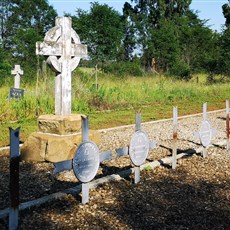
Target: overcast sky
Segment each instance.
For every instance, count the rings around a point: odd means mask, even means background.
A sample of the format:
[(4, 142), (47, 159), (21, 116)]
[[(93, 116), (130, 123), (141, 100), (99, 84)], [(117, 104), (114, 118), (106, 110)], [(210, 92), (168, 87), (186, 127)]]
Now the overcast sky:
[[(199, 11), (199, 15), (198, 13), (200, 19), (209, 19), (209, 21), (206, 25), (210, 25), (213, 30), (217, 30), (219, 33), (221, 30), (221, 28), (225, 21), (225, 19), (222, 12), (222, 5), (229, 2), (226, 0), (193, 0), (191, 5), (190, 6), (191, 9), (195, 11)], [(56, 9), (59, 16), (63, 16), (63, 12), (72, 14), (70, 15), (75, 15), (76, 8), (80, 8), (85, 10), (89, 10), (90, 6), (90, 2), (94, 2), (95, 1), (81, 0), (48, 0), (49, 3)], [(105, 4), (105, 3), (120, 12), (122, 12), (122, 10), (123, 6), (126, 1), (117, 0), (106, 0), (108, 1), (101, 0), (96, 1), (101, 4)]]

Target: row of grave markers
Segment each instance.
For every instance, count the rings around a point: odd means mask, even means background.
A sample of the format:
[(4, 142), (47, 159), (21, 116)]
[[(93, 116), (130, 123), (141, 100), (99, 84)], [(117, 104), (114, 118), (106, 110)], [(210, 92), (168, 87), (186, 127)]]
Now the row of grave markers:
[[(112, 152), (110, 151), (100, 154), (98, 148), (95, 143), (89, 141), (88, 136), (88, 118), (82, 118), (82, 138), (83, 136), (82, 143), (78, 148), (74, 156), (72, 165), (75, 175), (82, 183), (82, 203), (84, 204), (88, 202), (89, 198), (89, 187), (88, 183), (96, 176), (100, 163), (100, 155), (102, 155), (101, 160), (108, 160), (112, 159)], [(140, 180), (140, 166), (144, 163), (147, 158), (150, 147), (152, 149), (156, 147), (156, 141), (150, 141), (147, 134), (141, 130), (141, 114), (137, 112), (136, 117), (136, 125), (135, 132), (132, 137), (129, 146), (121, 149), (115, 149), (119, 153), (118, 157), (119, 156), (129, 155), (131, 160), (134, 165), (135, 178), (134, 180), (137, 184)], [(203, 157), (207, 157), (207, 149), (216, 133), (216, 129), (212, 128), (211, 124), (208, 119), (207, 112), (207, 103), (203, 103), (203, 120), (201, 123), (199, 131), (194, 133), (194, 136), (200, 139), (200, 141), (203, 147)], [(178, 115), (177, 107), (173, 107), (173, 135), (172, 158), (172, 169), (176, 169), (177, 143)], [(227, 141), (226, 146), (228, 152), (229, 149), (229, 133), (230, 129), (229, 124), (229, 102), (227, 99), (226, 104), (226, 119)]]
[[(54, 162), (55, 167), (54, 174), (69, 169), (73, 169), (75, 175), (82, 184), (82, 203), (84, 204), (89, 201), (89, 182), (94, 179), (100, 166), (100, 162), (113, 159), (111, 150), (106, 152), (100, 153), (98, 146), (93, 142), (89, 140), (89, 130), (88, 117), (82, 117), (82, 142), (76, 150), (73, 160), (55, 163)], [(136, 113), (136, 124), (135, 131), (131, 139), (129, 147), (127, 147), (116, 149), (117, 153), (115, 157), (119, 157), (129, 155), (131, 160), (134, 165), (135, 183), (140, 182), (140, 167), (145, 161), (148, 155), (149, 149), (152, 149), (156, 147), (156, 141), (150, 141), (147, 134), (141, 130), (141, 113)], [(10, 195), (11, 205), (9, 215), (9, 229), (17, 229), (18, 225), (19, 190), (19, 164), (20, 156), (19, 143), (20, 137), (19, 139), (20, 127), (15, 130), (10, 128)], [(194, 136), (199, 138), (204, 150), (203, 151), (203, 157), (207, 157), (207, 148), (211, 143), (212, 138), (216, 131), (212, 128), (207, 116), (207, 103), (203, 103), (203, 119), (198, 132), (194, 133)], [(173, 107), (173, 129), (172, 164), (172, 169), (176, 169), (177, 141), (178, 117), (177, 107)], [(226, 142), (226, 148), (229, 152), (229, 136), (230, 132), (229, 119), (229, 102), (227, 99), (226, 104), (226, 131), (227, 135)]]

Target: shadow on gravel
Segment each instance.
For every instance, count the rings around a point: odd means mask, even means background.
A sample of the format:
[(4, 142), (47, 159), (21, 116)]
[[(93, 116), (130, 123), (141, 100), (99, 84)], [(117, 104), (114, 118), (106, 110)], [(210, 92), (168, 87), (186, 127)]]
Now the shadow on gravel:
[[(193, 149), (187, 149), (183, 150), (181, 149), (177, 149), (177, 154), (184, 153), (192, 155), (192, 154), (196, 154), (196, 151)], [(165, 149), (167, 149), (171, 154), (168, 156), (172, 156), (172, 150), (173, 152), (172, 148), (166, 147), (168, 146), (160, 145), (158, 146)]]
[[(77, 185), (76, 183), (65, 181), (61, 181), (57, 179), (53, 172), (54, 167), (52, 163), (42, 162), (20, 162), (19, 171), (19, 199), (21, 203), (39, 198), (52, 193), (64, 190), (66, 188), (70, 188)], [(10, 161), (8, 152), (7, 154), (1, 155), (0, 162), (0, 210), (4, 209), (9, 207), (10, 203), (9, 196), (9, 167)]]
[(187, 142), (189, 142), (198, 146), (201, 146), (201, 144), (197, 142), (191, 140), (187, 140)]
[(216, 144), (212, 144), (213, 146), (219, 148), (223, 150), (226, 149), (226, 146)]
[[(67, 188), (71, 188), (80, 183), (77, 183), (57, 180), (53, 172), (54, 167), (52, 163), (42, 162), (20, 162), (19, 171), (19, 202), (21, 203), (37, 199), (53, 193), (62, 191)], [(0, 163), (0, 210), (4, 209), (9, 208), (10, 204), (9, 191), (9, 155), (8, 153), (1, 156)], [(0, 229), (8, 229), (8, 217), (6, 218), (0, 219)], [(22, 229), (33, 229), (29, 228), (19, 228)], [(22, 212), (20, 212), (19, 215), (20, 217)], [(34, 229), (43, 229), (41, 228), (35, 228)], [(30, 209), (28, 212), (30, 213)]]
[[(129, 181), (124, 180), (102, 185), (91, 193), (90, 203), (82, 206), (77, 199), (71, 196), (43, 205), (39, 208), (34, 208), (21, 213), (21, 229), (106, 229), (181, 229), (229, 229), (230, 223), (230, 203), (229, 196), (230, 182), (229, 178), (225, 183), (212, 183), (189, 175), (187, 170), (181, 168), (174, 171), (172, 170), (164, 169), (162, 173), (153, 171), (144, 171), (141, 173), (142, 181), (138, 184), (134, 184)], [(0, 222), (0, 227), (4, 226)]]
[[(101, 185), (94, 190), (90, 191), (90, 203), (85, 205), (80, 204), (80, 195), (74, 196), (68, 195), (61, 199), (47, 203), (38, 208), (35, 207), (25, 211), (20, 212), (20, 229), (60, 229), (64, 230), (75, 229), (159, 229), (229, 229), (230, 223), (230, 180), (228, 174), (222, 177), (218, 178), (218, 182), (213, 182), (199, 177), (199, 167), (195, 174), (187, 168), (181, 166), (174, 170), (161, 167), (153, 170), (143, 170), (141, 173), (141, 182), (137, 184), (133, 184), (133, 175), (130, 176), (128, 180), (117, 181)], [(77, 183), (55, 181), (50, 175), (52, 172), (52, 166), (38, 169), (39, 165), (27, 164), (23, 166), (22, 170), (32, 174), (31, 181), (25, 181), (25, 178), (20, 178), (23, 183), (21, 188), (26, 190), (28, 193), (23, 195), (28, 199), (44, 194), (45, 189), (49, 193), (54, 191), (53, 185), (57, 189), (63, 190), (65, 186), (72, 187)], [(8, 229), (8, 221), (6, 217), (5, 219), (0, 220), (0, 229)], [(37, 193), (30, 193), (30, 185), (33, 190), (35, 185)], [(36, 173), (39, 169), (42, 176), (38, 177)]]
[(100, 163), (100, 167), (102, 168), (102, 173), (104, 174), (100, 175), (99, 175), (95, 177), (96, 179), (99, 178), (109, 175), (111, 175), (119, 172), (125, 170), (132, 168), (132, 166), (131, 165), (121, 168), (122, 167), (110, 166), (105, 165), (107, 164)]
[(217, 119), (224, 120), (226, 121), (226, 117), (217, 117)]
[(230, 180), (228, 179), (224, 184), (220, 183), (212, 183), (189, 176), (186, 171), (182, 170), (175, 171), (169, 170), (172, 174), (167, 177), (159, 175), (149, 175), (149, 172), (145, 172), (143, 181), (139, 184), (127, 186), (115, 181), (112, 186), (118, 188), (119, 196), (116, 196), (120, 204), (117, 208), (112, 205), (106, 208), (110, 214), (121, 220), (127, 226), (131, 229), (228, 229), (230, 225), (230, 218), (229, 220), (230, 210), (229, 191)]

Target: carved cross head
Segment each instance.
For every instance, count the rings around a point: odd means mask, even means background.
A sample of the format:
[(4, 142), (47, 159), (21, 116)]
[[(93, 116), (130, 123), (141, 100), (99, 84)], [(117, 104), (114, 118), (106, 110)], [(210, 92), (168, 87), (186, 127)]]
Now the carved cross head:
[(52, 28), (47, 32), (43, 42), (36, 42), (36, 54), (41, 55), (48, 56), (47, 62), (52, 65), (57, 72), (62, 72), (62, 66), (63, 62), (68, 61), (70, 66), (70, 71), (73, 71), (78, 65), (81, 57), (87, 57), (87, 46), (80, 43), (80, 39), (77, 33), (73, 30), (72, 25), (72, 19), (69, 17), (57, 17), (55, 23), (55, 27)]

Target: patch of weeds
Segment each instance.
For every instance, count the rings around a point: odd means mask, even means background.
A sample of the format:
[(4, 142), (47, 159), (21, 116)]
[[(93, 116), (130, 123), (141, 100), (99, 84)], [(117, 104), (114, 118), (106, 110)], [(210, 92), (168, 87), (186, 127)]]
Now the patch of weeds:
[(145, 167), (144, 168), (145, 171), (149, 171), (153, 170), (151, 166), (149, 165)]

